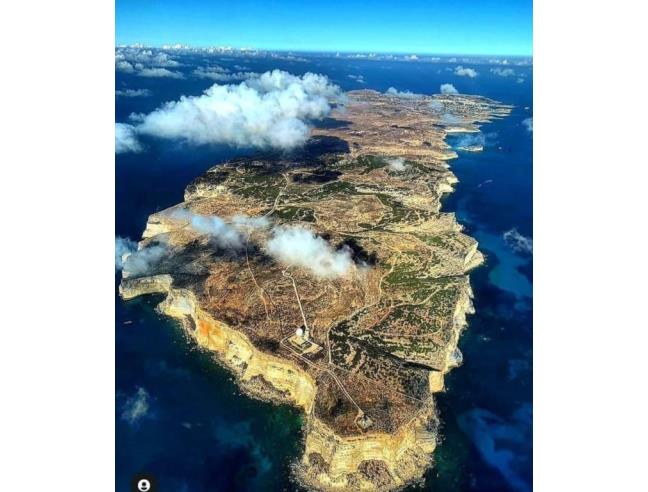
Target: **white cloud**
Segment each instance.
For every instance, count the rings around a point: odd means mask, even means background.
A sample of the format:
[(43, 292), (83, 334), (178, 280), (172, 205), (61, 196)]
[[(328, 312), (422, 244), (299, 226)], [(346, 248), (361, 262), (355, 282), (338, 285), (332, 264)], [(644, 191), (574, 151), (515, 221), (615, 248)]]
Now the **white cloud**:
[(503, 238), (507, 244), (512, 249), (517, 252), (521, 252), (531, 254), (533, 250), (533, 240), (520, 234), (517, 229), (513, 228), (503, 234)]
[(499, 67), (495, 67), (497, 68), (492, 68), (491, 67), (490, 72), (496, 75), (503, 77), (515, 76), (516, 74), (514, 70), (510, 68), (507, 68), (503, 69)]
[(123, 259), (124, 255), (134, 253), (137, 249), (137, 243), (127, 238), (117, 236), (115, 240), (115, 265), (116, 269), (121, 270), (123, 267), (124, 261)]
[(118, 154), (128, 152), (139, 152), (144, 150), (139, 142), (135, 133), (135, 129), (132, 125), (121, 123), (115, 123), (115, 152)]
[(230, 82), (232, 81), (248, 79), (260, 75), (254, 72), (235, 72), (233, 73), (221, 67), (217, 66), (218, 67), (209, 67), (207, 68), (199, 67), (192, 72), (194, 76), (201, 78), (208, 79), (218, 82)]
[(335, 251), (322, 237), (316, 235), (311, 231), (302, 227), (278, 227), (273, 230), (273, 236), (266, 245), (267, 252), (275, 259), (287, 266), (291, 265), (307, 269), (316, 276), (323, 278), (333, 278), (345, 275), (353, 265), (350, 248), (346, 247)]
[(470, 78), (474, 78), (477, 77), (478, 73), (477, 71), (471, 68), (466, 68), (462, 66), (457, 66), (454, 70), (454, 74), (458, 76), (465, 76)]
[(458, 94), (458, 92), (456, 88), (451, 84), (447, 83), (440, 85), (440, 92), (447, 95), (452, 94)]
[(117, 71), (119, 71), (127, 73), (131, 73), (135, 72), (135, 68), (134, 67), (130, 62), (121, 60), (122, 61), (116, 61), (115, 67)]
[(123, 90), (116, 90), (115, 95), (119, 97), (148, 97), (152, 95), (152, 92), (148, 89), (127, 89)]
[(239, 229), (247, 230), (250, 229), (264, 229), (270, 226), (270, 222), (265, 216), (257, 217), (251, 217), (244, 215), (236, 215), (232, 217), (232, 221), (233, 225)]
[(145, 49), (133, 46), (134, 47), (117, 48), (115, 52), (115, 69), (120, 72), (136, 74), (143, 77), (156, 77), (185, 78), (180, 72), (168, 70), (168, 69), (182, 65), (167, 54), (158, 50)]
[(235, 215), (229, 223), (217, 216), (206, 216), (194, 213), (186, 209), (175, 209), (170, 213), (170, 217), (176, 220), (188, 222), (192, 229), (200, 234), (205, 234), (211, 236), (216, 245), (224, 249), (240, 249), (244, 247), (245, 243), (245, 237), (241, 232), (253, 229), (261, 229), (269, 227), (270, 223), (268, 219), (264, 217), (251, 217), (244, 215)]
[(213, 85), (200, 96), (182, 96), (178, 101), (168, 102), (151, 113), (137, 116), (138, 123), (131, 130), (136, 133), (169, 139), (181, 139), (193, 144), (226, 144), (244, 147), (271, 148), (287, 150), (304, 144), (309, 136), (308, 120), (325, 118), (331, 111), (329, 99), (341, 96), (339, 87), (330, 83), (326, 76), (309, 73), (299, 77), (277, 69), (252, 78), (237, 85)]
[(185, 209), (178, 209), (173, 211), (170, 215), (173, 219), (187, 221), (193, 230), (200, 234), (206, 234), (212, 237), (217, 245), (225, 249), (239, 249), (243, 247), (244, 243), (244, 238), (241, 233), (218, 216), (206, 216), (195, 214)]
[(416, 99), (423, 97), (423, 95), (421, 94), (414, 93), (408, 90), (404, 91), (400, 91), (393, 87), (389, 87), (386, 92), (386, 94), (395, 96), (403, 98)]
[(366, 83), (364, 79), (363, 75), (359, 75), (349, 74), (347, 77), (361, 84), (365, 84)]
[(386, 160), (386, 161), (388, 165), (389, 169), (395, 172), (402, 172), (408, 169), (410, 167), (406, 164), (404, 159), (399, 157), (400, 158), (391, 158)]
[(127, 399), (122, 408), (121, 418), (126, 421), (130, 425), (136, 425), (145, 417), (149, 414), (150, 406), (150, 396), (144, 388), (138, 387), (134, 395)]
[(175, 60), (170, 56), (162, 51), (157, 50), (145, 49), (138, 47), (128, 47), (126, 48), (118, 48), (115, 52), (115, 59), (116, 63), (125, 61), (134, 64), (139, 64), (143, 66), (156, 67), (177, 67), (181, 64)]
[(147, 246), (141, 249), (137, 249), (137, 244), (128, 238), (116, 237), (115, 244), (115, 262), (116, 268), (122, 270), (124, 277), (135, 275), (143, 275), (147, 273), (169, 252), (166, 243), (155, 244)]
[(165, 68), (144, 68), (137, 73), (138, 76), (152, 78), (169, 78), (180, 79), (184, 78), (183, 74), (179, 72), (175, 71), (171, 71)]
[(530, 117), (523, 120), (522, 123), (531, 134), (533, 131), (533, 119), (534, 118)]

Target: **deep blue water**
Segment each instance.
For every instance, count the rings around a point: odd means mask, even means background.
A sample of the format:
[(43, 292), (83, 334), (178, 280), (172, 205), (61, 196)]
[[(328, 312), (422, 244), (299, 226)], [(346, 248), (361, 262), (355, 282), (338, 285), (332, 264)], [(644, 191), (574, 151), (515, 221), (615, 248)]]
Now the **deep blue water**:
[[(532, 478), (531, 406), (532, 402), (532, 255), (514, 250), (502, 235), (515, 228), (523, 237), (532, 237), (532, 135), (521, 122), (532, 114), (531, 68), (514, 67), (517, 73), (526, 73), (525, 82), (490, 74), (488, 65), (471, 65), (481, 74), (474, 79), (455, 76), (448, 69), (458, 65), (317, 58), (306, 62), (261, 59), (208, 59), (223, 66), (244, 65), (250, 72), (278, 68), (297, 74), (312, 71), (326, 74), (346, 90), (366, 87), (383, 91), (390, 87), (429, 94), (438, 92), (440, 84), (450, 82), (461, 92), (483, 95), (515, 106), (511, 116), (482, 127), (489, 140), (483, 153), (462, 153), (450, 166), (461, 182), (444, 202), (444, 210), (456, 212), (467, 233), (477, 238), (488, 261), (471, 275), (476, 310), (460, 343), (465, 363), (447, 377), (447, 391), (437, 396), (442, 422), (442, 441), (435, 454), (436, 465), (429, 473), (422, 489), (438, 491), (530, 491)], [(116, 295), (116, 490), (125, 491), (134, 473), (148, 471), (157, 477), (163, 492), (208, 492), (232, 490), (296, 490), (290, 479), (289, 464), (300, 456), (300, 413), (290, 408), (273, 406), (241, 395), (229, 374), (215, 363), (210, 354), (197, 350), (176, 325), (154, 312), (155, 298), (123, 302)], [(149, 141), (147, 153), (116, 156), (116, 234), (138, 239), (150, 213), (181, 201), (186, 184), (213, 164), (250, 151), (225, 148), (191, 147), (176, 143)], [(125, 121), (130, 113), (149, 112), (165, 101), (199, 93), (212, 83), (203, 79), (147, 79), (117, 72), (116, 88), (151, 89), (151, 97), (116, 98), (116, 121)], [(207, 65), (202, 55), (184, 58), (180, 70), (189, 73), (195, 65)], [(363, 75), (365, 85), (350, 79), (347, 75)]]

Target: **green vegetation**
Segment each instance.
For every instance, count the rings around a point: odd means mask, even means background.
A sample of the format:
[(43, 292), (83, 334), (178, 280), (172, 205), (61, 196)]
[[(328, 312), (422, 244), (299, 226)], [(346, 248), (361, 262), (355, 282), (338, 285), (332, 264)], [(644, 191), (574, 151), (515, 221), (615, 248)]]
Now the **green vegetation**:
[(286, 221), (292, 221), (315, 222), (314, 211), (309, 208), (304, 208), (293, 206), (286, 206), (275, 210), (273, 216)]

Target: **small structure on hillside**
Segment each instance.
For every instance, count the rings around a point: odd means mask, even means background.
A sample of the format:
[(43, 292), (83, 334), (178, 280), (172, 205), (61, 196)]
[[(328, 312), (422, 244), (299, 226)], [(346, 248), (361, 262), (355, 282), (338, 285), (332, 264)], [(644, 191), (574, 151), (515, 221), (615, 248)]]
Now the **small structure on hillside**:
[(308, 338), (305, 330), (301, 326), (295, 330), (295, 334), (289, 337), (286, 342), (291, 348), (303, 356), (314, 355), (320, 352), (323, 348), (319, 345)]

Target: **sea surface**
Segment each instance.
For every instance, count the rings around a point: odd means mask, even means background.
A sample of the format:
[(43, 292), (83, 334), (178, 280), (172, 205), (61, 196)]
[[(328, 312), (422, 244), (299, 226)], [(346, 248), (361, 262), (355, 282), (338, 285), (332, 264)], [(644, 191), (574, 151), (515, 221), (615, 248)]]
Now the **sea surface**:
[[(317, 57), (294, 60), (221, 57), (183, 56), (181, 71), (187, 74), (186, 79), (148, 78), (117, 72), (116, 89), (150, 89), (150, 97), (116, 97), (116, 121), (125, 122), (131, 113), (148, 112), (183, 95), (198, 95), (212, 83), (188, 75), (195, 67), (214, 63), (237, 70), (234, 65), (258, 72), (278, 68), (298, 75), (310, 71), (325, 74), (346, 90), (368, 88), (384, 91), (390, 87), (425, 94), (438, 93), (442, 83), (451, 83), (462, 93), (486, 96), (514, 106), (511, 116), (482, 126), (486, 147), (479, 153), (458, 151), (459, 157), (449, 163), (459, 180), (455, 192), (444, 198), (443, 211), (455, 211), (467, 234), (477, 238), (487, 263), (471, 273), (476, 313), (469, 317), (469, 324), (460, 341), (464, 364), (446, 376), (446, 392), (436, 395), (442, 422), (441, 439), (425, 481), (407, 490), (524, 492), (532, 490), (532, 134), (524, 121), (532, 116), (532, 67), (512, 67), (519, 76), (504, 77), (491, 72), (492, 64), (470, 64), (480, 73), (476, 78), (458, 77), (451, 72), (458, 63), (434, 63), (358, 60)], [(229, 373), (207, 352), (197, 349), (176, 324), (153, 310), (160, 299), (150, 297), (123, 302), (116, 292), (116, 491), (128, 491), (131, 478), (140, 471), (154, 474), (162, 492), (277, 491), (300, 490), (290, 479), (290, 465), (300, 457), (302, 420), (298, 410), (257, 401), (241, 394)], [(138, 240), (150, 214), (182, 201), (184, 187), (209, 167), (232, 157), (252, 154), (251, 150), (222, 147), (195, 147), (176, 142), (148, 141), (146, 153), (116, 155), (116, 235)], [(449, 144), (460, 145), (460, 135), (450, 137)]]

